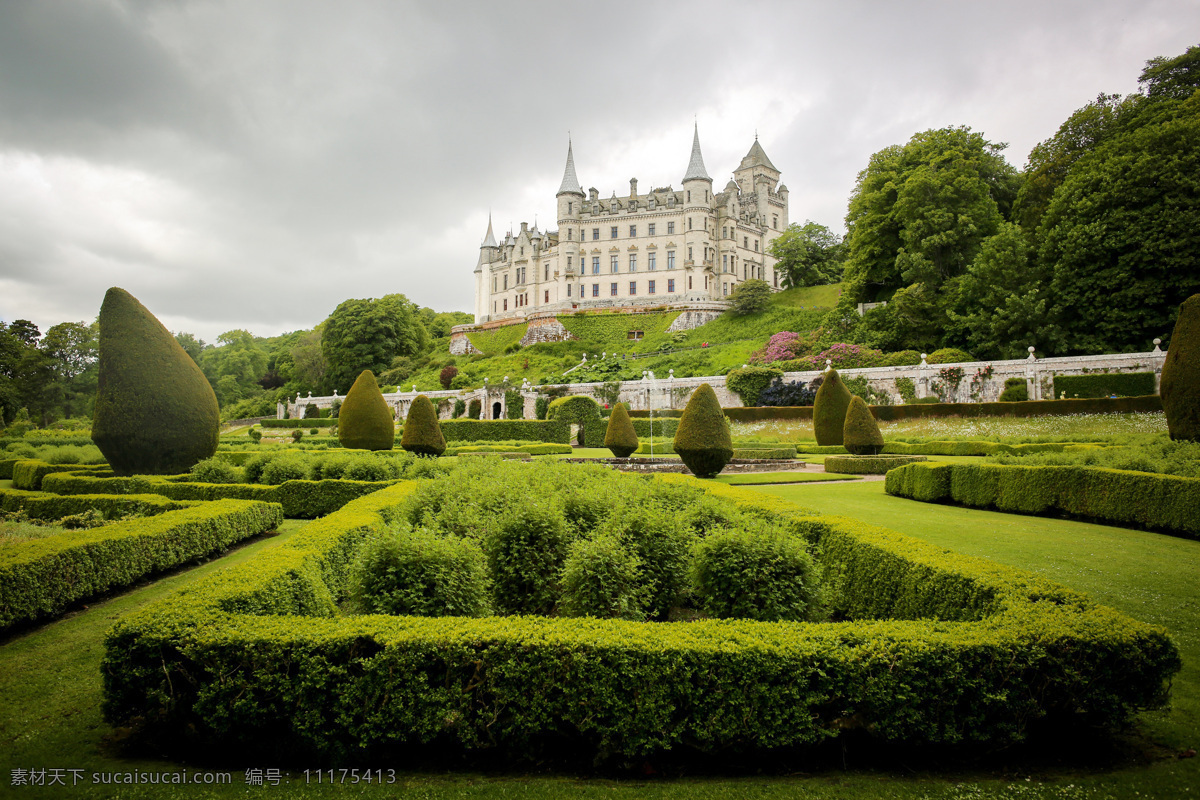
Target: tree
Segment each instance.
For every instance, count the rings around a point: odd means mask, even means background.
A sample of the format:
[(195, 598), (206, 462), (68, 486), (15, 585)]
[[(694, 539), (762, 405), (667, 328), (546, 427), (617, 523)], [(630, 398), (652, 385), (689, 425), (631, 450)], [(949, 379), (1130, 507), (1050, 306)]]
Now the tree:
[(338, 416), (338, 434), (340, 442), (345, 448), (375, 450), (392, 450), (394, 443), (393, 415), (376, 382), (374, 374), (369, 370), (364, 370), (357, 378), (344, 399)]
[(771, 286), (765, 281), (757, 279), (748, 279), (739, 284), (729, 296), (730, 304), (730, 313), (735, 316), (744, 316), (766, 310), (770, 305), (770, 300), (772, 292)]
[(1162, 372), (1160, 393), (1170, 437), (1175, 440), (1200, 442), (1200, 295), (1194, 295), (1181, 305)]
[(1162, 99), (1184, 100), (1190, 97), (1200, 86), (1200, 46), (1192, 46), (1184, 53), (1173, 58), (1157, 57), (1149, 60), (1139, 79), (1139, 85), (1148, 97), (1155, 100)]
[(639, 441), (631, 419), (626, 408), (623, 403), (617, 403), (612, 409), (605, 435), (604, 446), (610, 450), (616, 458), (627, 458), (639, 448)]
[(832, 232), (825, 226), (809, 220), (803, 225), (794, 223), (769, 244), (768, 252), (780, 261), (775, 268), (783, 271), (783, 285), (787, 288), (821, 285), (835, 283), (841, 280), (847, 248), (842, 237)]
[(426, 395), (418, 395), (411, 404), (404, 426), (400, 447), (419, 456), (440, 456), (447, 448), (433, 404)]
[(418, 355), (428, 347), (428, 334), (418, 315), (416, 306), (401, 294), (391, 294), (379, 299), (354, 299), (343, 301), (324, 323), (321, 341), (321, 349), (325, 360), (327, 385), (334, 389), (347, 385), (363, 370), (386, 371), (396, 356)]
[(1145, 350), (1151, 340), (1169, 331), (1177, 305), (1200, 290), (1200, 92), (1184, 100), (1145, 101), (1127, 123), (1129, 127), (1074, 163), (1047, 208), (1042, 224), (1039, 258), (1050, 275), (1051, 292), (1070, 350), (1088, 352)]
[(848, 405), (843, 426), (843, 445), (853, 455), (875, 455), (881, 452), (885, 443), (879, 428), (869, 407), (861, 397), (853, 396)]
[(178, 332), (174, 334), (176, 340), (193, 361), (199, 365), (202, 353), (212, 346), (190, 333), (184, 332)]
[(852, 397), (836, 370), (831, 369), (824, 373), (822, 383), (818, 389), (814, 400), (813, 421), (815, 438), (819, 446), (843, 445), (845, 416)]
[(219, 411), (215, 395), (204, 375), (175, 339), (144, 306), (124, 290), (114, 287), (107, 291), (99, 316), (99, 374), (92, 437), (116, 474), (180, 474), (215, 453), (218, 441)]
[(222, 407), (260, 391), (258, 381), (267, 372), (268, 355), (251, 333), (243, 329), (235, 329), (221, 334), (218, 338), (218, 346), (206, 349), (202, 352), (200, 364), (206, 376), (214, 387)]
[(304, 334), (290, 349), (290, 367), (284, 374), (287, 379), (296, 383), (307, 391), (324, 391), (327, 368), (327, 364), (321, 345), (321, 333), (319, 328)]

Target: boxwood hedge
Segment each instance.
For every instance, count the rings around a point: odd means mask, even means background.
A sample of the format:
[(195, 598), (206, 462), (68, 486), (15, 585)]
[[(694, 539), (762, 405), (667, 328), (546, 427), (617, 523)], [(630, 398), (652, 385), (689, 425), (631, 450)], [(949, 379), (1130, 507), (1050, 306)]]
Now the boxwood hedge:
[[(1165, 702), (1167, 681), (1180, 667), (1178, 652), (1163, 629), (1138, 622), (1038, 576), (950, 551), (848, 518), (817, 515), (771, 496), (717, 484), (704, 487), (758, 514), (776, 514), (783, 528), (812, 542), (832, 582), (831, 603), (844, 622), (816, 623), (704, 620), (681, 624), (534, 617), (434, 618), (336, 615), (335, 602), (344, 595), (348, 565), (363, 541), (385, 528), (415, 484), (403, 481), (349, 504), (260, 555), (124, 616), (105, 638), (104, 715), (112, 725), (147, 725), (165, 747), (209, 746), (249, 755), (346, 764), (420, 745), (528, 756), (548, 741), (603, 757), (636, 757), (679, 748), (710, 752), (805, 745), (860, 731), (880, 741), (939, 744), (1019, 741), (1042, 720), (1121, 725), (1137, 710)], [(685, 476), (657, 476), (654, 481), (693, 481)]]
[(107, 518), (128, 514), (145, 517), (194, 506), (197, 501), (174, 500), (151, 494), (123, 495), (66, 495), (10, 489), (0, 489), (0, 511), (11, 512), (24, 511), (31, 519), (46, 520), (57, 520), (67, 516), (83, 513), (93, 509), (99, 511)]
[(1136, 373), (1095, 373), (1072, 376), (1055, 376), (1053, 380), (1053, 390), (1056, 397), (1065, 392), (1068, 398), (1103, 398), (1115, 395), (1120, 397), (1153, 395), (1157, 392), (1154, 372), (1138, 372)]
[(275, 504), (234, 500), (224, 500), (64, 535), (0, 545), (0, 629), (16, 624), (59, 615), (72, 604), (131, 584), (148, 575), (224, 549), (236, 542), (274, 529), (282, 520), (281, 508)]
[(824, 460), (824, 468), (827, 473), (848, 474), (882, 475), (887, 473), (891, 470), (906, 464), (926, 460), (926, 456), (912, 455), (880, 455), (871, 456), (849, 455), (832, 455)]
[(1082, 466), (1030, 466), (983, 464), (930, 464), (910, 464), (888, 473), (884, 489), (890, 494), (928, 502), (947, 502), (1024, 514), (1064, 514), (1112, 524), (1160, 530), (1192, 538), (1200, 538), (1200, 479)]
[(440, 423), (443, 436), (448, 443), (523, 440), (564, 444), (569, 444), (570, 429), (569, 424), (561, 421), (547, 420), (489, 420), (459, 419), (457, 420), (444, 420)]

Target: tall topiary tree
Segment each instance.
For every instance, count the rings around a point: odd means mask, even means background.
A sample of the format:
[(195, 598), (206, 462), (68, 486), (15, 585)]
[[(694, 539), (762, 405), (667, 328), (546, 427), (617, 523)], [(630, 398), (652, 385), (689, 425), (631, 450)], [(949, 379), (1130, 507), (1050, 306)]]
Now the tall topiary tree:
[(848, 451), (855, 455), (875, 455), (881, 452), (884, 446), (884, 440), (875, 419), (866, 403), (861, 397), (853, 396), (847, 409), (843, 429), (843, 444)]
[(347, 448), (373, 450), (392, 450), (394, 442), (393, 412), (383, 397), (372, 371), (363, 370), (343, 400), (338, 419), (338, 434), (340, 443)]
[(813, 421), (815, 437), (819, 446), (843, 445), (843, 431), (846, 414), (852, 396), (841, 380), (836, 370), (830, 369), (824, 375), (814, 401)]
[(418, 395), (412, 402), (404, 426), (401, 441), (401, 448), (417, 455), (439, 457), (446, 449), (446, 443), (432, 402), (424, 395)]
[(171, 334), (134, 296), (115, 286), (107, 291), (100, 311), (98, 386), (92, 430), (92, 438), (117, 475), (182, 473), (215, 453), (218, 444), (219, 410), (216, 396), (204, 375)]
[(639, 445), (639, 441), (631, 419), (626, 408), (623, 403), (617, 403), (612, 409), (605, 435), (604, 445), (618, 458), (626, 458), (636, 451)]
[(1160, 393), (1170, 436), (1173, 440), (1200, 441), (1200, 294), (1195, 294), (1181, 304), (1164, 365), (1162, 371)]
[(684, 463), (698, 478), (711, 478), (718, 474), (731, 459), (733, 454), (731, 435), (715, 392), (709, 384), (703, 383), (694, 391), (681, 417), (674, 439), (674, 449)]

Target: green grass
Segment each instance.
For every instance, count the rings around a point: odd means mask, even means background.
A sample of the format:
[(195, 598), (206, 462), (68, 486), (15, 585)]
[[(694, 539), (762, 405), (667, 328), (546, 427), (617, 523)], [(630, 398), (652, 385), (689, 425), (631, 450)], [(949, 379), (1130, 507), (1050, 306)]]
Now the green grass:
[(468, 341), (486, 355), (498, 355), (510, 346), (518, 344), (528, 330), (528, 323), (522, 323), (474, 332), (467, 334)]
[[(0, 794), (37, 797), (228, 798), (283, 792), (289, 797), (540, 798), (847, 798), (1086, 800), (1195, 797), (1200, 786), (1200, 759), (1176, 759), (1174, 754), (1200, 741), (1200, 586), (1194, 576), (1200, 558), (1200, 542), (1099, 525), (919, 503), (884, 495), (880, 483), (843, 482), (801, 487), (773, 486), (759, 489), (826, 512), (848, 514), (964, 552), (1043, 573), (1142, 620), (1162, 624), (1171, 631), (1183, 653), (1184, 669), (1175, 682), (1172, 708), (1142, 715), (1140, 728), (1165, 749), (1148, 765), (1089, 770), (1076, 767), (1024, 767), (1017, 761), (989, 773), (945, 767), (940, 771), (850, 769), (812, 774), (715, 778), (607, 780), (550, 774), (399, 773), (393, 786), (305, 785), (303, 774), (294, 774), (288, 787), (247, 790), (244, 769), (275, 764), (186, 764), (125, 757), (109, 741), (115, 734), (102, 722), (99, 663), (104, 632), (118, 617), (194, 582), (202, 576), (246, 559), (297, 532), (304, 522), (288, 521), (276, 539), (260, 540), (206, 565), (161, 579), (0, 643), (0, 785), (8, 790), (11, 768), (76, 768), (91, 772), (147, 770), (216, 769), (232, 773), (232, 785), (204, 787), (133, 786), (122, 789), (88, 787), (29, 789), (15, 787)], [(578, 455), (604, 454), (607, 450), (577, 451)]]
[(777, 305), (808, 308), (833, 308), (839, 300), (842, 287), (841, 283), (827, 285), (797, 288), (782, 291), (772, 296), (773, 303)]
[(0, 523), (0, 544), (20, 542), (49, 537), (67, 532), (67, 529), (45, 525), (39, 525), (27, 522), (4, 521)]

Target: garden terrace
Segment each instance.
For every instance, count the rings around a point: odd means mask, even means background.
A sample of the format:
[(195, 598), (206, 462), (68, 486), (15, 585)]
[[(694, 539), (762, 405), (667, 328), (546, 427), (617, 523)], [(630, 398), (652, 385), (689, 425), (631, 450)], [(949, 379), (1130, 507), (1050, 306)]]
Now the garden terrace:
[[(543, 742), (565, 740), (598, 757), (639, 757), (683, 747), (706, 753), (751, 751), (813, 744), (860, 731), (880, 741), (940, 745), (982, 741), (992, 747), (1017, 741), (1051, 720), (1119, 726), (1137, 709), (1162, 704), (1167, 680), (1180, 667), (1177, 651), (1162, 629), (1133, 620), (1039, 576), (952, 552), (849, 518), (817, 515), (771, 496), (723, 485), (704, 484), (706, 492), (771, 519), (815, 545), (832, 583), (832, 608), (841, 622), (799, 623), (709, 620), (669, 625), (612, 620), (522, 617), (448, 618), (337, 616), (335, 604), (345, 594), (348, 571), (358, 548), (393, 522), (416, 484), (406, 480), (358, 499), (249, 561), (121, 618), (104, 643), (105, 715), (114, 726), (153, 722), (158, 741), (180, 749), (206, 745), (243, 757), (266, 753), (278, 758), (340, 765), (422, 746), (534, 758)], [(662, 475), (654, 485), (698, 485), (689, 478)]]

